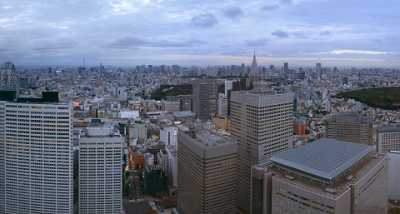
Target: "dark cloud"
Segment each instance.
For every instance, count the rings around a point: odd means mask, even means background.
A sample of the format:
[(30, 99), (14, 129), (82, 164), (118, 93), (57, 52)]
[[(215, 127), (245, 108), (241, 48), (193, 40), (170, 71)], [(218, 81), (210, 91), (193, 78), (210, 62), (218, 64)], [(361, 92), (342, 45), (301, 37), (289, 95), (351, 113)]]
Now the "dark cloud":
[(280, 8), (281, 7), (277, 4), (273, 5), (266, 5), (262, 7), (261, 6), (261, 10), (268, 11), (276, 10)]
[(245, 42), (246, 46), (251, 47), (259, 47), (267, 45), (268, 41), (268, 40), (264, 38), (259, 38), (261, 39), (249, 40)]
[(289, 38), (289, 33), (284, 31), (278, 30), (279, 31), (275, 31), (270, 34), (272, 35), (279, 38)]
[(198, 40), (186, 40), (182, 41), (164, 40), (149, 40), (136, 37), (124, 37), (116, 40), (107, 45), (107, 47), (113, 48), (124, 49), (136, 49), (142, 47), (148, 47), (169, 48), (177, 48), (190, 47), (197, 46), (203, 44), (205, 44), (205, 42)]
[(287, 5), (293, 5), (293, 0), (280, 0), (279, 2), (275, 4), (266, 5), (262, 7), (261, 6), (261, 10), (268, 11), (277, 10)]
[(192, 17), (191, 22), (194, 26), (201, 27), (205, 28), (212, 27), (218, 23), (218, 21), (216, 17), (213, 14), (209, 13), (204, 13), (206, 14), (202, 14)]
[(293, 4), (293, 0), (280, 0), (280, 4)]
[(322, 31), (321, 33), (320, 31), (320, 36), (328, 36), (332, 34), (330, 31)]
[(244, 14), (243, 11), (240, 7), (232, 7), (225, 9), (223, 12), (225, 17), (232, 19), (236, 19), (241, 17)]
[(51, 51), (56, 51), (60, 50), (69, 49), (76, 47), (78, 44), (76, 41), (68, 39), (59, 39), (55, 40), (41, 40), (35, 41), (32, 49), (36, 51), (44, 52)]

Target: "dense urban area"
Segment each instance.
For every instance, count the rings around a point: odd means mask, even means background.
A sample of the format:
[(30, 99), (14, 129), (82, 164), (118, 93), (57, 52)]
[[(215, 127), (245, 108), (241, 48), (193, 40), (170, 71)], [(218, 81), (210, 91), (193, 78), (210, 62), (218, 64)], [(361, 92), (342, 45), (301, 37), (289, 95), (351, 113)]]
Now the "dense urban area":
[(249, 63), (231, 66), (185, 67), (177, 65), (143, 65), (131, 67), (99, 66), (80, 66), (20, 67), (8, 61), (0, 69), (0, 144), (0, 193), (0, 213), (75, 213), (136, 214), (159, 213), (317, 213), (358, 214), (399, 213), (400, 197), (399, 180), (400, 148), (400, 123), (399, 104), (400, 70), (384, 68), (353, 68), (327, 67), (320, 63), (307, 67), (295, 67), (285, 63), (281, 65), (259, 66), (255, 54)]

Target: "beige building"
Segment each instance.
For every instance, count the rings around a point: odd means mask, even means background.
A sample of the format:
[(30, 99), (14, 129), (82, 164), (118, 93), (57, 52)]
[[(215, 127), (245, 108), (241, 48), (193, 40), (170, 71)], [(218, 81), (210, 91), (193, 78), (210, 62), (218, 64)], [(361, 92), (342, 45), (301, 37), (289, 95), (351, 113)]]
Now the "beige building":
[(270, 92), (255, 90), (251, 91), (242, 91), (232, 92), (231, 99), (231, 125), (230, 130), (233, 136), (239, 140), (239, 168), (238, 197), (238, 206), (241, 211), (245, 212), (249, 212), (250, 200), (250, 176), (251, 167), (256, 164), (262, 163), (269, 159), (273, 153), (288, 150), (289, 141), (293, 133), (293, 94), (277, 94)]
[(387, 153), (391, 151), (400, 151), (400, 127), (398, 124), (397, 126), (393, 125), (387, 125), (380, 127), (377, 131), (377, 149), (379, 153)]
[(369, 117), (360, 114), (355, 112), (340, 112), (342, 113), (337, 113), (330, 116), (327, 121), (326, 132), (326, 137), (349, 142), (356, 143), (371, 145), (373, 144), (373, 126), (372, 122)]
[(252, 214), (286, 214), (290, 213), (303, 214), (320, 214), (324, 213), (337, 214), (385, 214), (387, 209), (387, 169), (385, 156), (376, 154), (373, 148), (367, 145), (345, 142), (332, 139), (321, 139), (310, 144), (273, 155), (270, 162), (264, 165), (255, 166), (252, 171)]
[(236, 207), (236, 194), (237, 164), (237, 151), (238, 147), (237, 142), (228, 136), (223, 135), (210, 130), (202, 129), (196, 129), (198, 130), (187, 133), (179, 130), (178, 135), (178, 209), (180, 213), (187, 214), (230, 214), (235, 213)]

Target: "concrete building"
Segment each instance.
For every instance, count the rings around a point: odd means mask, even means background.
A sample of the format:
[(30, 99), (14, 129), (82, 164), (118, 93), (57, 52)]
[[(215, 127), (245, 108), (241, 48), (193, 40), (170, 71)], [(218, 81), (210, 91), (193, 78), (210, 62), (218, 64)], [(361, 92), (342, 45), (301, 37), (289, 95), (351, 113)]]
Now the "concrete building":
[(119, 133), (111, 126), (107, 126), (103, 124), (92, 124), (82, 132), (80, 137), (79, 164), (79, 214), (120, 214), (122, 210), (122, 148), (124, 140)]
[(359, 143), (369, 145), (373, 145), (373, 126), (372, 122), (369, 117), (360, 114), (355, 112), (340, 112), (342, 113), (337, 113), (330, 116), (327, 120), (326, 133), (326, 137), (349, 142), (355, 143)]
[(160, 130), (160, 141), (164, 143), (165, 143), (166, 146), (170, 146), (177, 147), (178, 139), (178, 128), (174, 126), (168, 126), (166, 127), (162, 127)]
[(290, 213), (303, 214), (320, 214), (324, 213), (339, 214), (368, 214), (387, 213), (387, 168), (385, 156), (377, 154), (371, 146), (340, 141), (333, 139), (321, 139), (313, 143), (273, 155), (269, 163), (253, 167), (252, 174), (252, 214), (286, 214)]
[(235, 213), (236, 207), (236, 191), (237, 165), (237, 145), (236, 141), (229, 137), (206, 129), (199, 129), (190, 133), (178, 131), (178, 143), (179, 147), (178, 154), (178, 209), (180, 213), (187, 214), (212, 214), (216, 213), (221, 214), (230, 214)]
[(217, 84), (215, 80), (211, 79), (199, 79), (193, 82), (193, 110), (196, 115), (197, 118), (203, 121), (206, 121), (210, 119), (212, 115), (216, 113), (217, 109), (217, 97), (218, 93)]
[(387, 125), (380, 127), (377, 131), (377, 149), (379, 153), (387, 153), (391, 151), (400, 151), (400, 126), (398, 125)]
[(289, 146), (289, 141), (293, 133), (293, 94), (277, 94), (268, 92), (252, 90), (254, 91), (242, 91), (232, 92), (231, 103), (231, 123), (230, 130), (232, 134), (239, 142), (239, 166), (238, 201), (239, 208), (243, 211), (249, 211), (250, 201), (250, 172), (253, 165), (264, 162), (270, 158), (273, 153), (287, 150)]
[(7, 62), (3, 64), (5, 65), (0, 66), (0, 90), (9, 90), (13, 91), (18, 89), (17, 85), (18, 79), (17, 77), (15, 65), (10, 62)]
[(228, 112), (228, 97), (226, 96), (222, 93), (221, 92), (218, 96), (218, 101), (217, 112), (217, 116), (221, 118), (223, 118), (227, 116)]
[(56, 213), (63, 214), (73, 214), (73, 156), (71, 123), (72, 109), (71, 105), (66, 103), (59, 103), (57, 92), (44, 92), (40, 98), (17, 97), (15, 91), (0, 91), (0, 163), (0, 214), (29, 214), (33, 213), (50, 214)]
[(400, 187), (399, 183), (400, 179), (400, 169), (399, 171), (400, 165), (400, 152), (396, 151), (397, 152), (390, 152), (387, 154), (388, 158), (388, 200), (394, 204), (400, 205)]

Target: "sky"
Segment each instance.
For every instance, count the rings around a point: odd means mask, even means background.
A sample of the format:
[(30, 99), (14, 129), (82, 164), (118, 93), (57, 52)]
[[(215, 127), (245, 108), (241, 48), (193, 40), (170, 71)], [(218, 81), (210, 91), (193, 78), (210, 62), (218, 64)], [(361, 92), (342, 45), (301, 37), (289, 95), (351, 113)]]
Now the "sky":
[(211, 65), (251, 63), (252, 53), (256, 52), (259, 64), (267, 65), (288, 62), (292, 65), (313, 65), (317, 60), (327, 65), (344, 66), (380, 66), (391, 67), (400, 65), (400, 0), (0, 0), (0, 61), (11, 61), (18, 65), (81, 65), (85, 59), (86, 64), (127, 65), (154, 64)]

